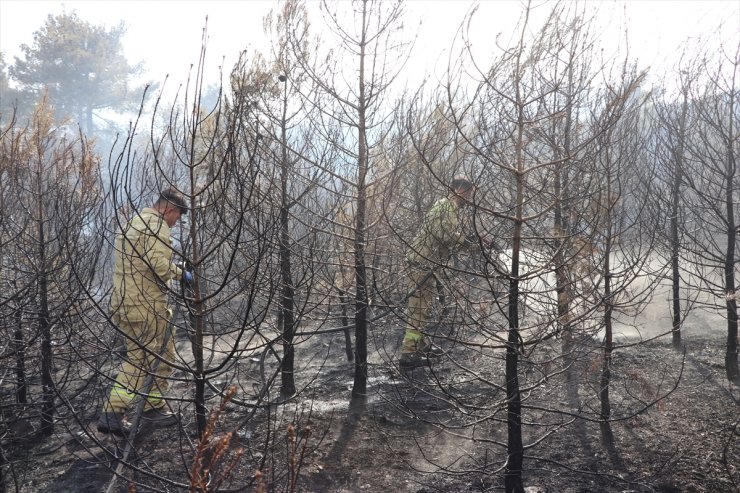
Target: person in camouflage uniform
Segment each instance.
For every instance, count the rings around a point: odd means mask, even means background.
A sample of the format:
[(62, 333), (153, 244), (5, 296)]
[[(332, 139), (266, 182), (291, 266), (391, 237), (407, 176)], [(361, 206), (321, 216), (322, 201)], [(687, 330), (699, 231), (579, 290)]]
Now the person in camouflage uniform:
[(448, 196), (437, 201), (427, 213), (406, 257), (411, 293), (408, 300), (408, 319), (401, 350), (401, 355), (399, 363), (401, 368), (411, 368), (424, 365), (429, 357), (438, 356), (442, 353), (438, 348), (434, 348), (423, 332), (423, 328), (427, 321), (430, 307), (437, 290), (437, 279), (434, 272), (436, 268), (445, 266), (452, 253), (466, 246), (468, 242), (458, 220), (458, 210), (462, 205), (470, 202), (475, 190), (471, 181), (464, 177), (456, 177), (450, 184), (450, 192)]

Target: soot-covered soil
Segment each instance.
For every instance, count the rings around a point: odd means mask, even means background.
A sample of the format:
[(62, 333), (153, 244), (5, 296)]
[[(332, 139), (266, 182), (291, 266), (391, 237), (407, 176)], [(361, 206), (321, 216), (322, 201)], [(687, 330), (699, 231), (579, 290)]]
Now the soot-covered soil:
[[(487, 354), (469, 347), (447, 345), (448, 355), (430, 367), (403, 374), (394, 366), (396, 338), (386, 345), (373, 339), (366, 400), (349, 403), (353, 366), (345, 359), (343, 338), (331, 333), (313, 340), (313, 348), (325, 348), (325, 359), (300, 360), (299, 396), (285, 403), (255, 410), (228, 403), (213, 435), (237, 428), (210, 479), (212, 489), (239, 448), (246, 451), (221, 487), (225, 491), (261, 491), (252, 478), (259, 468), (266, 491), (291, 491), (287, 464), (295, 457), (295, 492), (461, 492), (502, 491), (507, 438), (502, 353)], [(598, 423), (599, 402), (597, 393), (600, 363), (598, 344), (583, 348), (573, 369), (579, 380), (577, 387), (565, 385), (565, 375), (547, 355), (560, 354), (558, 338), (524, 355), (520, 365), (525, 433), (524, 484), (528, 492), (737, 492), (740, 484), (739, 388), (728, 384), (723, 368), (724, 340), (721, 333), (685, 333), (686, 353), (673, 351), (668, 337), (614, 351), (610, 392), (613, 420), (608, 431)], [(116, 462), (110, 454), (120, 454), (124, 442), (97, 434), (89, 422), (76, 423), (58, 434), (52, 439), (26, 447), (33, 465), (15, 470), (19, 492), (104, 492)], [(142, 430), (137, 439), (134, 460), (138, 470), (125, 473), (139, 482), (138, 491), (180, 491), (192, 462), (193, 429), (192, 410), (184, 408), (184, 433), (178, 434), (175, 428)], [(289, 453), (288, 423), (296, 424), (296, 453)], [(243, 375), (255, 374), (257, 363), (248, 359)], [(127, 491), (126, 481), (120, 480), (114, 491)], [(187, 393), (189, 382), (182, 382), (175, 389)], [(14, 492), (14, 485), (6, 473), (6, 489)]]

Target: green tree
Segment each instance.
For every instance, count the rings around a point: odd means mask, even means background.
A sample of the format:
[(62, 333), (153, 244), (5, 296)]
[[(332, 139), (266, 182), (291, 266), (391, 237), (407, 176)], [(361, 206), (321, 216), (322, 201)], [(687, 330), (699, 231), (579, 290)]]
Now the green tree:
[(94, 130), (93, 118), (95, 111), (104, 109), (125, 110), (128, 103), (136, 102), (128, 83), (131, 76), (139, 73), (140, 65), (130, 66), (122, 52), (122, 37), (126, 29), (122, 23), (108, 30), (104, 26), (94, 25), (82, 20), (74, 12), (48, 16), (45, 24), (35, 33), (32, 46), (22, 44), (23, 59), (16, 57), (9, 71), (10, 77), (20, 83), (26, 91), (35, 93), (36, 100), (46, 87), (51, 103), (55, 108), (58, 117), (74, 117), (88, 134)]
[(6, 125), (16, 116), (16, 110), (28, 104), (28, 102), (23, 93), (12, 87), (11, 88), (8, 72), (8, 66), (4, 58), (4, 54), (0, 51), (0, 122)]
[(12, 114), (12, 106), (7, 99), (13, 98), (10, 92), (9, 80), (7, 72), (7, 65), (2, 52), (0, 52), (0, 121), (5, 121), (8, 117), (9, 109)]

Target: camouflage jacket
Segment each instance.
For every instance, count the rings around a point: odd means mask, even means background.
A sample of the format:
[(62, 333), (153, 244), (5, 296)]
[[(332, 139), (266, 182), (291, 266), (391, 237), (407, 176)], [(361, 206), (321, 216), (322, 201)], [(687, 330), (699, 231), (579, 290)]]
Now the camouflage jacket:
[(409, 262), (428, 267), (446, 263), (451, 254), (464, 244), (464, 236), (458, 218), (458, 208), (454, 202), (448, 198), (444, 198), (437, 201), (427, 213), (406, 257)]

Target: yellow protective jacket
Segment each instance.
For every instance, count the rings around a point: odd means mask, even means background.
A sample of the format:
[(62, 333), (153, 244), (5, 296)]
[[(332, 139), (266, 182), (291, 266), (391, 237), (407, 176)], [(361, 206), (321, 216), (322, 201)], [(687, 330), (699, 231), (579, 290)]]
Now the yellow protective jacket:
[(152, 208), (145, 208), (128, 223), (116, 238), (114, 255), (115, 259), (111, 305), (114, 314), (130, 321), (153, 320), (154, 316), (165, 316), (167, 309), (167, 282), (172, 279), (179, 279), (182, 275), (182, 270), (171, 262), (172, 252), (170, 238), (170, 229), (161, 214)]
[(437, 201), (428, 212), (417, 235), (413, 241), (410, 249), (406, 256), (408, 261), (421, 266), (430, 266), (446, 262), (453, 250), (463, 245), (465, 239), (458, 220), (458, 208), (454, 202), (448, 198), (444, 198)]

